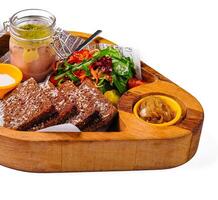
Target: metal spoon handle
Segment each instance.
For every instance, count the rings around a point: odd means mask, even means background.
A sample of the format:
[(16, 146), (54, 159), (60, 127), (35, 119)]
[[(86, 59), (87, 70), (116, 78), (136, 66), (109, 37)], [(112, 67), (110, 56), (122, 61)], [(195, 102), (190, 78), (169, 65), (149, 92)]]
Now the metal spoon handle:
[(98, 30), (94, 33), (88, 38), (80, 45), (74, 50), (77, 51), (78, 51), (84, 48), (85, 47), (95, 39), (102, 31), (103, 30)]

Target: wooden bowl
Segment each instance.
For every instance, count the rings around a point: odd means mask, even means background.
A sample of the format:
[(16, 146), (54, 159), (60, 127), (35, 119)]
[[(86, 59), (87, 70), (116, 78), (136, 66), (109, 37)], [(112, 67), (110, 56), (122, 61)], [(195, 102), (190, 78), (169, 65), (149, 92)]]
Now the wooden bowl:
[[(121, 97), (118, 107), (119, 116), (115, 120), (109, 132), (92, 132), (70, 133), (41, 133), (16, 131), (1, 127), (0, 130), (0, 164), (15, 169), (32, 172), (62, 172), (85, 171), (129, 170), (160, 169), (175, 167), (185, 163), (193, 157), (197, 150), (199, 142), (204, 115), (203, 110), (199, 102), (190, 94), (150, 67), (142, 62), (142, 75), (146, 83), (130, 90)], [(136, 117), (133, 113), (133, 108), (136, 102), (145, 96), (152, 94), (162, 94), (173, 98), (182, 106), (182, 115), (179, 121), (175, 125), (161, 127), (149, 125)], [(87, 38), (90, 34), (72, 32), (73, 35)], [(113, 43), (102, 38), (97, 38), (95, 42)], [(6, 40), (3, 47), (0, 46), (1, 52), (5, 52)]]

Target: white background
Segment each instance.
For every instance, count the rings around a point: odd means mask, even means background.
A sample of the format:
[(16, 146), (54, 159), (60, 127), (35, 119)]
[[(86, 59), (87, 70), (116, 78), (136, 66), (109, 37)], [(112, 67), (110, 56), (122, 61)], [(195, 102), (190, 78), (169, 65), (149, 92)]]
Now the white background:
[(41, 8), (46, 9), (54, 13), (58, 20), (58, 25), (66, 29), (92, 33), (97, 29), (101, 29), (105, 32), (101, 35), (121, 45), (135, 47), (140, 51), (142, 60), (175, 82), (198, 98), (205, 110), (205, 119), (199, 149), (194, 158), (186, 164), (176, 168), (167, 170), (145, 171), (81, 173), (46, 174), (39, 174), (20, 172), (0, 166), (0, 200), (31, 200), (50, 199), (54, 200), (81, 199), (109, 200), (122, 199), (159, 199), (163, 200), (206, 199), (210, 200), (218, 198), (216, 181), (218, 177), (218, 134), (217, 130), (218, 100), (217, 96), (218, 78), (218, 8), (216, 0), (180, 0), (165, 0), (160, 1), (154, 0), (147, 1), (139, 0), (88, 0), (62, 0), (58, 1), (38, 0), (31, 1), (27, 0), (8, 1), (4, 0), (1, 4), (0, 11), (0, 21), (6, 20), (16, 11), (27, 8)]

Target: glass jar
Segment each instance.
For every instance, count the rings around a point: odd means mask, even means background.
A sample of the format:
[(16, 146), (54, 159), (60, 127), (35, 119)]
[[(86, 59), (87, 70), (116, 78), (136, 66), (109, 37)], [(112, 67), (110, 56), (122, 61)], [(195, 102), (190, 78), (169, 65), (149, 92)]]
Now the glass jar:
[(51, 71), (52, 67), (55, 63), (56, 59), (56, 54), (51, 44), (53, 43), (53, 36), (55, 32), (55, 27), (56, 19), (54, 15), (47, 11), (39, 9), (28, 9), (17, 12), (13, 15), (8, 22), (5, 23), (6, 29), (8, 29), (11, 36), (9, 45), (10, 53), (10, 63), (20, 68), (23, 73), (24, 80), (25, 80), (31, 77), (35, 78), (35, 80), (39, 82), (43, 81), (46, 77)]

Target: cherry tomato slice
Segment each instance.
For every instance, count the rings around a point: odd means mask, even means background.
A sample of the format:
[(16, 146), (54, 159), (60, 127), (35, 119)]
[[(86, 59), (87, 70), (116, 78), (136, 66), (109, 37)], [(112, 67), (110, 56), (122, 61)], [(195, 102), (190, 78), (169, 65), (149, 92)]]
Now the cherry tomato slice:
[(141, 85), (145, 82), (142, 80), (140, 80), (136, 78), (132, 78), (128, 80), (128, 88), (130, 89), (137, 86)]

